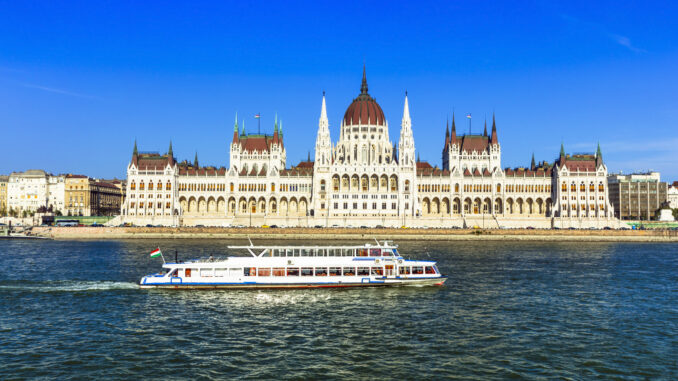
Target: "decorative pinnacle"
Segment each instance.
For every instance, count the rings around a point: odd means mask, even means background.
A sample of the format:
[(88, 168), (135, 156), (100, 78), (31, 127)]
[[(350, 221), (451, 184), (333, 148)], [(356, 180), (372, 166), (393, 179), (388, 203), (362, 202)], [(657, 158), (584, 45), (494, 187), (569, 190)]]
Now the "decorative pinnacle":
[(365, 94), (366, 96), (368, 93), (368, 87), (366, 79), (366, 65), (364, 64), (363, 70), (363, 74), (361, 88), (361, 95)]

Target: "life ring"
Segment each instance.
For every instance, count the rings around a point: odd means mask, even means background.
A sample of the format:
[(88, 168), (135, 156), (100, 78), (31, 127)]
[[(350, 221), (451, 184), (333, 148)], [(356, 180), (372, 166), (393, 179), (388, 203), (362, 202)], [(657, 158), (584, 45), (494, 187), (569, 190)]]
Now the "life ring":
[(399, 262), (397, 263), (402, 264), (403, 262), (403, 260), (401, 259), (397, 261)]
[(380, 259), (376, 259), (375, 262), (377, 264), (381, 263), (380, 262)]

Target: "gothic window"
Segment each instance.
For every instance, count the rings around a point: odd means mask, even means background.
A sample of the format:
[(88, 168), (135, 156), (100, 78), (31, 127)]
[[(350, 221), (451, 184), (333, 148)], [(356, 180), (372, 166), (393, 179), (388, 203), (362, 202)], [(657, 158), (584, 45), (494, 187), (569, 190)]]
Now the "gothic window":
[(405, 182), (405, 192), (409, 192), (410, 188), (410, 182), (411, 181), (407, 180)]
[(132, 181), (130, 185), (130, 189), (133, 190), (137, 189), (136, 188), (136, 185), (134, 181)]
[(143, 180), (142, 180), (139, 185), (139, 189), (142, 190), (144, 190), (145, 189)]
[(320, 190), (324, 192), (326, 187), (326, 182), (325, 180), (321, 180), (320, 185), (321, 190), (320, 188)]
[(153, 183), (151, 180), (148, 185), (148, 190), (153, 190)]

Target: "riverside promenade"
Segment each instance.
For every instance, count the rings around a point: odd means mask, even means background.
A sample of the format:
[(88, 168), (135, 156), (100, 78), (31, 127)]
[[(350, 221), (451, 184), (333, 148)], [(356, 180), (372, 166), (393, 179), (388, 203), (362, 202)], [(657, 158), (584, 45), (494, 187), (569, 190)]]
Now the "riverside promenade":
[(64, 240), (80, 239), (85, 240), (151, 239), (244, 239), (249, 238), (253, 239), (318, 240), (359, 240), (386, 239), (400, 241), (462, 241), (479, 240), (508, 241), (578, 241), (601, 242), (678, 242), (678, 231), (666, 230), (562, 230), (540, 229), (429, 229), (355, 228), (259, 228), (181, 227), (177, 228), (165, 227), (34, 227), (30, 234), (36, 236)]

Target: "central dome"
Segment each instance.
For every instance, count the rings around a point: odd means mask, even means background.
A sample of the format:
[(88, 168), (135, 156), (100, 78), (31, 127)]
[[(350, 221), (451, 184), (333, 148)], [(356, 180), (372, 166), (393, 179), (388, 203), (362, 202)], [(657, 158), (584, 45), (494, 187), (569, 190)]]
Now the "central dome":
[(364, 68), (360, 95), (354, 99), (347, 109), (344, 116), (343, 123), (348, 126), (353, 125), (376, 125), (385, 126), (385, 119), (383, 111), (375, 99), (368, 94), (368, 88), (366, 78), (366, 73)]

